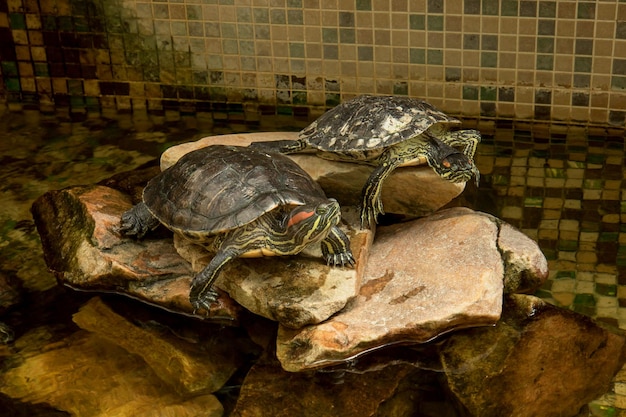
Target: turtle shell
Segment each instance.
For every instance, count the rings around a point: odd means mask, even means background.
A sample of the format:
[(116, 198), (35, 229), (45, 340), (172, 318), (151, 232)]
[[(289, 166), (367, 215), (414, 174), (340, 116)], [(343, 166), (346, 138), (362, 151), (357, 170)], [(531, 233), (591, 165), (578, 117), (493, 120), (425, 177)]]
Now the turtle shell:
[(305, 204), (326, 199), (324, 192), (310, 176), (288, 157), (278, 154), (271, 154), (245, 147), (213, 145), (189, 153), (181, 157), (177, 163), (149, 181), (143, 191), (143, 200), (153, 215), (170, 229), (199, 237), (225, 232), (252, 222), (264, 214), (280, 206)]
[(301, 131), (300, 138), (304, 140), (312, 147), (323, 151), (336, 152), (364, 151), (383, 148), (407, 140), (424, 132), (435, 124), (441, 124), (444, 130), (453, 125), (457, 126), (461, 124), (459, 120), (447, 115), (425, 101), (409, 97), (395, 96), (380, 96), (362, 95), (341, 104), (328, 111), (307, 127)]

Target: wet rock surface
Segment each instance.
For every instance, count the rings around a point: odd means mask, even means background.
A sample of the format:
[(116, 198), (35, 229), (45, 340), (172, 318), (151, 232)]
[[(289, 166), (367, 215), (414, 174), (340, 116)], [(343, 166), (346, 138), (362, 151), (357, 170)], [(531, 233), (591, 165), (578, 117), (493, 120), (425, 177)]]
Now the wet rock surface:
[[(463, 208), (452, 208), (412, 222), (378, 228), (368, 261), (359, 296), (343, 310), (324, 323), (297, 330), (280, 328), (277, 344), (277, 356), (286, 370), (299, 371), (327, 366), (347, 360), (368, 351), (396, 343), (424, 343), (442, 334), (461, 328), (494, 325), (500, 319), (503, 287), (515, 285), (505, 283), (505, 271), (513, 269), (503, 258), (499, 246), (501, 239), (499, 222), (491, 216)], [(527, 275), (526, 280), (538, 286), (547, 276), (546, 262), (535, 244), (514, 264), (518, 275)], [(513, 229), (504, 228), (509, 250), (529, 239)]]
[(506, 415), (523, 417), (540, 416), (550, 417), (565, 416), (575, 416), (585, 404), (608, 390), (613, 377), (624, 364), (626, 340), (624, 333), (618, 330), (605, 328), (587, 317), (548, 304), (533, 296), (513, 295), (507, 301), (503, 318), (495, 327), (469, 330), (450, 335), (443, 345), (441, 355), (444, 370), (451, 390), (472, 416), (493, 417)]
[[(440, 208), (462, 193), (466, 183), (452, 183), (441, 178), (428, 166), (397, 168), (384, 183), (381, 196), (386, 214), (407, 219), (428, 215)], [(360, 202), (362, 188), (374, 168), (363, 164), (329, 161), (311, 154), (287, 155), (301, 166), (310, 176), (320, 184), (328, 196), (335, 198), (344, 206), (357, 206)], [(161, 168), (165, 169), (173, 164), (183, 155), (193, 150), (215, 144), (246, 146), (253, 142), (284, 140), (297, 138), (297, 132), (260, 132), (253, 133), (212, 136), (195, 141), (174, 146), (166, 150), (161, 157)]]

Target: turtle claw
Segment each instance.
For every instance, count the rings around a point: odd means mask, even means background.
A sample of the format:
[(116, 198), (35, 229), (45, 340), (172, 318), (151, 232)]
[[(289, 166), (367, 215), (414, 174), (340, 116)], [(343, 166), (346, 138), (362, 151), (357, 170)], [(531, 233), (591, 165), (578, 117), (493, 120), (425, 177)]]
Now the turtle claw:
[(342, 253), (335, 253), (328, 256), (326, 260), (328, 265), (335, 266), (348, 266), (353, 267), (355, 264), (355, 260), (351, 252), (344, 252)]
[(205, 294), (199, 295), (195, 298), (190, 297), (190, 301), (193, 307), (193, 314), (195, 314), (200, 310), (206, 310), (207, 316), (210, 311), (211, 307), (217, 300), (219, 296), (218, 293), (213, 290), (208, 290)]

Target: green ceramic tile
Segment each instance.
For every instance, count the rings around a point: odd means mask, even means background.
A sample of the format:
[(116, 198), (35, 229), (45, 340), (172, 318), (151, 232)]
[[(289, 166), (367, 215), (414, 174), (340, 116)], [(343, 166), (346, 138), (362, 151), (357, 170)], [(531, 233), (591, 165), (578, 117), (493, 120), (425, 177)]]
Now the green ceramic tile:
[(367, 11), (371, 11), (372, 9), (372, 5), (371, 0), (356, 0), (356, 9), (358, 10)]
[(578, 243), (577, 241), (567, 240), (560, 240), (557, 246), (560, 251), (574, 251), (578, 250)]
[(17, 63), (12, 61), (3, 61), (5, 62), (0, 62), (0, 66), (2, 69), (2, 73), (4, 76), (13, 77), (17, 77), (18, 75), (18, 70)]
[(409, 55), (410, 63), (415, 64), (425, 64), (426, 61), (425, 56), (426, 58), (426, 53), (425, 49), (421, 48), (410, 48), (409, 53)]
[(593, 294), (576, 294), (572, 307), (575, 312), (586, 315), (591, 316), (595, 315), (596, 311), (596, 303), (595, 298)]
[(583, 182), (583, 188), (588, 189), (602, 189), (603, 185), (603, 180), (601, 179), (585, 179)]
[(427, 50), (427, 63), (431, 65), (443, 65), (443, 52), (442, 50), (434, 49), (431, 49)]
[(339, 12), (339, 26), (342, 27), (354, 27), (355, 25), (355, 18), (354, 13), (350, 12)]
[(34, 62), (34, 67), (35, 75), (38, 76), (47, 77), (50, 75), (49, 72), (48, 64), (44, 63), (36, 62), (35, 64)]
[(254, 8), (253, 11), (254, 22), (257, 23), (269, 23), (269, 9), (267, 8)]
[(396, 95), (408, 95), (408, 83), (406, 82), (395, 82), (393, 86), (393, 94)]
[(558, 271), (556, 274), (555, 279), (575, 279), (576, 277), (576, 271)]
[(252, 14), (252, 10), (248, 7), (237, 7), (236, 13), (237, 17), (237, 22), (240, 23), (252, 23), (253, 19)]
[(552, 37), (541, 37), (537, 38), (537, 52), (540, 53), (553, 53), (554, 51), (554, 38)]
[(594, 19), (595, 17), (595, 10), (596, 6), (595, 2), (579, 2), (577, 6), (577, 17), (580, 19)]
[(481, 52), (481, 66), (483, 67), (496, 68), (497, 66), (497, 53), (495, 52)]
[(418, 14), (412, 14), (410, 15), (409, 16), (409, 28), (413, 30), (425, 30), (426, 26), (426, 19), (424, 15)]
[(482, 3), (482, 14), (485, 15), (498, 15), (499, 9), (499, 0), (483, 0)]
[(480, 87), (480, 100), (485, 101), (495, 101), (497, 97), (497, 88), (493, 86), (486, 86), (484, 87)]
[(287, 0), (287, 7), (290, 8), (302, 8), (303, 4), (302, 5), (302, 0)]
[(14, 78), (9, 77), (5, 78), (5, 84), (7, 91), (12, 92), (17, 92), (21, 91), (21, 87), (19, 78)]
[(611, 89), (614, 90), (618, 91), (622, 90), (626, 90), (626, 77), (613, 76), (612, 78), (611, 76)]
[(606, 296), (613, 297), (617, 296), (617, 287), (616, 285), (612, 285), (596, 283), (595, 286), (595, 292), (600, 295), (602, 296)]
[[(479, 96), (479, 91), (478, 87), (474, 86), (464, 85), (462, 91), (463, 99), (472, 100), (478, 100)], [(498, 184), (501, 185), (505, 185), (503, 184)]]
[(537, 55), (536, 60), (536, 69), (539, 70), (549, 70), (547, 71), (553, 70), (553, 66), (554, 56), (552, 55)]
[(290, 57), (297, 58), (304, 58), (305, 56), (305, 47), (304, 43), (290, 43), (289, 48), (290, 53)]
[(271, 9), (270, 12), (270, 22), (273, 24), (285, 24), (286, 22), (286, 17), (285, 10), (279, 9)]
[(248, 56), (254, 56), (255, 54), (255, 46), (254, 41), (239, 40), (239, 52), (241, 55)]
[(357, 50), (358, 57), (359, 61), (373, 61), (373, 47), (369, 46), (359, 46)]
[(292, 9), (294, 10), (291, 9), (287, 10), (287, 23), (291, 25), (302, 25), (303, 23), (303, 12), (302, 10)]
[(337, 43), (338, 41), (338, 30), (335, 28), (322, 28), (322, 39), (324, 43)]
[(542, 17), (550, 17), (552, 18), (556, 17), (556, 1), (540, 1), (539, 4), (539, 16)]
[(524, 207), (538, 208), (542, 208), (543, 206), (543, 197), (526, 197), (524, 200)]
[(10, 28), (13, 29), (22, 30), (26, 29), (26, 26), (25, 17), (23, 13), (10, 13), (9, 16), (9, 20)]
[(340, 28), (339, 32), (340, 38), (340, 43), (348, 44), (352, 44), (356, 42), (356, 37), (355, 30), (353, 29)]
[(580, 73), (590, 73), (592, 69), (592, 58), (590, 57), (580, 57), (578, 56), (574, 58), (574, 71)]
[(440, 15), (429, 15), (427, 18), (427, 22), (428, 30), (437, 31), (443, 31), (444, 27), (444, 17)]
[(518, 14), (518, 1), (516, 0), (502, 0), (501, 5), (501, 15), (504, 16), (517, 16)]

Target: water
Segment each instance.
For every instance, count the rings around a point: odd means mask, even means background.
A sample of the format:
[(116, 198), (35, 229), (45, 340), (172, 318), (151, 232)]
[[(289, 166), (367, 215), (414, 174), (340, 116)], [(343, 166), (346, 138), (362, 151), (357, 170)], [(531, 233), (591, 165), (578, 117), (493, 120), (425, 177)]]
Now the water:
[[(485, 134), (476, 158), (481, 174), (480, 187), (468, 184), (466, 191), (455, 203), (493, 214), (516, 226), (539, 243), (549, 261), (550, 278), (536, 294), (552, 303), (588, 315), (606, 323), (626, 329), (626, 299), (623, 285), (626, 275), (624, 222), (626, 203), (621, 184), (626, 177), (624, 166), (624, 140), (620, 133), (599, 128), (588, 130), (565, 126), (525, 126), (487, 122), (467, 127), (479, 128)], [(307, 124), (307, 120), (295, 120), (287, 117), (262, 119), (249, 124), (240, 121), (217, 123), (209, 117), (184, 116), (174, 113), (163, 116), (112, 115), (108, 117), (81, 117), (81, 121), (72, 121), (70, 117), (35, 113), (15, 114), (3, 113), (0, 117), (0, 200), (4, 202), (0, 206), (0, 277), (10, 280), (21, 294), (21, 301), (0, 316), (15, 332), (16, 344), (0, 348), (2, 370), (7, 370), (20, 360), (13, 355), (27, 344), (34, 349), (49, 349), (57, 343), (70, 343), (77, 328), (70, 318), (92, 295), (76, 292), (57, 286), (54, 276), (47, 271), (37, 233), (29, 209), (33, 201), (47, 191), (80, 184), (91, 184), (155, 160), (169, 146), (215, 134), (265, 130), (298, 130)], [(592, 405), (594, 415), (610, 415), (619, 411), (614, 405), (624, 400), (618, 395), (608, 393)], [(29, 415), (54, 415), (48, 407), (25, 405), (0, 395), (0, 406), (6, 404)]]

